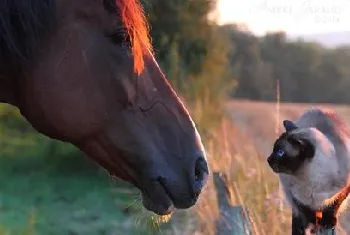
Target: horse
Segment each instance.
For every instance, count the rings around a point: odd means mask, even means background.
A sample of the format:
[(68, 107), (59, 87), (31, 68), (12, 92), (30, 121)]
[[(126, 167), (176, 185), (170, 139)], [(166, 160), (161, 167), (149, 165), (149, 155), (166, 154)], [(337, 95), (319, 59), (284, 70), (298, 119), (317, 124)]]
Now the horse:
[(157, 63), (149, 34), (150, 30), (143, 8), (138, 0), (1, 0), (0, 5), (0, 102), (15, 106), (36, 131), (50, 138), (72, 144), (107, 171), (111, 175), (129, 183), (140, 190), (143, 207), (159, 215), (168, 215), (176, 209), (187, 209), (195, 205), (208, 178), (209, 171), (204, 147), (194, 122), (180, 97), (174, 90)]

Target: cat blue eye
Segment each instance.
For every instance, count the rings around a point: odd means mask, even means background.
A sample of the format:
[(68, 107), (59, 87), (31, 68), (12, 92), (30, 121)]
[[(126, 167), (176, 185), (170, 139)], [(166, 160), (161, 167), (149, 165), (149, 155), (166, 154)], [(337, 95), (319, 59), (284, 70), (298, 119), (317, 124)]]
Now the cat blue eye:
[(283, 157), (285, 153), (284, 151), (280, 149), (281, 150), (278, 150), (276, 154), (277, 154), (278, 157)]

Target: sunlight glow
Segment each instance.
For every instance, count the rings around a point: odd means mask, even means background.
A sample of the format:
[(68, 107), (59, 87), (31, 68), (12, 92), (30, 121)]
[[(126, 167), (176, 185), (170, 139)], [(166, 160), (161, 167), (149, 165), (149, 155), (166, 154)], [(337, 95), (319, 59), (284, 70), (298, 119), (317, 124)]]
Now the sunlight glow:
[(236, 22), (234, 23), (246, 24), (250, 30), (259, 35), (265, 34), (268, 31), (272, 31), (281, 30), (285, 31), (289, 34), (314, 34), (341, 31), (350, 31), (350, 0), (262, 0), (218, 0), (219, 24)]

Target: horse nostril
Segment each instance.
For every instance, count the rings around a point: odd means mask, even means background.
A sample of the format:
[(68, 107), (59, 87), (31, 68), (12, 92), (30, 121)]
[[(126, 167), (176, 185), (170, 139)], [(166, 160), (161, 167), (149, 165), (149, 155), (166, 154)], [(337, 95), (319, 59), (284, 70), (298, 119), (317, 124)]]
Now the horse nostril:
[(202, 157), (201, 157), (196, 160), (195, 165), (194, 174), (192, 179), (194, 179), (192, 187), (194, 200), (197, 200), (202, 190), (202, 189), (205, 185), (207, 183), (209, 171), (206, 160)]
[(209, 172), (207, 164), (204, 158), (201, 158), (197, 159), (195, 166), (194, 178), (196, 182), (206, 183), (203, 181), (205, 181)]
[(197, 167), (195, 170), (195, 181), (199, 181), (201, 176), (201, 172)]
[(196, 200), (199, 196), (201, 192), (202, 191), (198, 191), (194, 193), (195, 198)]

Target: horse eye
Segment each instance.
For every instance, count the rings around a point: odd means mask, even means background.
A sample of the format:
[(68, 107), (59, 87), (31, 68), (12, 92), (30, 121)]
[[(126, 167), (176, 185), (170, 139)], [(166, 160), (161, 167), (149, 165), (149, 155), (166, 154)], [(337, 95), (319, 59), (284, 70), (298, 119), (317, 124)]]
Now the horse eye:
[(278, 157), (283, 157), (285, 153), (284, 151), (280, 149), (281, 150), (278, 150), (276, 154), (277, 154)]
[(128, 46), (130, 45), (130, 41), (128, 36), (126, 32), (123, 30), (119, 30), (121, 31), (118, 31), (108, 35), (108, 37), (113, 43), (117, 45)]

